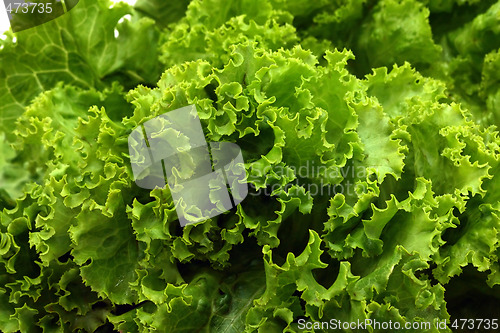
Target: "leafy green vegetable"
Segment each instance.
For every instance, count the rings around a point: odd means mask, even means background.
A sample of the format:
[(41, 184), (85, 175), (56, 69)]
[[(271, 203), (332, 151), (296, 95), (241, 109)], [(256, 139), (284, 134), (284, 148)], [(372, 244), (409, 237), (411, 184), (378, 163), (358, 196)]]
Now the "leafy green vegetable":
[[(169, 2), (139, 0), (134, 7), (105, 0), (81, 0), (71, 11), (45, 24), (17, 33), (7, 32), (0, 44), (0, 317), (1, 332), (113, 332), (303, 332), (300, 322), (328, 321), (431, 322), (467, 318), (498, 318), (499, 285), (500, 175), (500, 86), (499, 1), (337, 0), (331, 1), (277, 0), (200, 0)], [(197, 224), (180, 227), (169, 189), (144, 190), (133, 182), (127, 138), (136, 127), (164, 113), (191, 104), (196, 105), (207, 141), (235, 142), (242, 150), (251, 193), (236, 209)], [(450, 324), (445, 330), (432, 325), (430, 332), (452, 331)]]

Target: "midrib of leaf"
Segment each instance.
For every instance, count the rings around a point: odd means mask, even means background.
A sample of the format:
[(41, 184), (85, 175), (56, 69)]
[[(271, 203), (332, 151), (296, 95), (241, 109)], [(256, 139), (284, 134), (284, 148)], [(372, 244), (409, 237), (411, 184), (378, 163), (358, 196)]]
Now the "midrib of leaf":
[[(228, 329), (233, 327), (233, 324), (236, 319), (236, 318), (240, 318), (241, 314), (250, 307), (253, 302), (256, 298), (256, 297), (264, 292), (266, 286), (265, 285), (261, 285), (251, 296), (248, 300), (232, 317), (229, 322), (229, 324), (225, 325), (224, 326), (223, 330), (218, 332), (225, 333), (230, 332), (232, 332)], [(214, 315), (212, 314), (211, 319), (210, 317), (209, 323), (210, 323)], [(219, 317), (227, 318), (227, 316), (221, 316)]]

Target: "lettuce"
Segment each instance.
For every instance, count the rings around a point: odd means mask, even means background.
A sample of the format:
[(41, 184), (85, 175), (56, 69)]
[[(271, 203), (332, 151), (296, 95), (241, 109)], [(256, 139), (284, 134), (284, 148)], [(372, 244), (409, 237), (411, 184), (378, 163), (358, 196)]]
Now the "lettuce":
[[(371, 1), (200, 0), (168, 2), (139, 0), (134, 7), (105, 0), (81, 0), (70, 12), (45, 24), (17, 33), (7, 32), (0, 42), (0, 306), (0, 331), (9, 332), (119, 331), (124, 332), (303, 332), (300, 321), (327, 321), (432, 322), (431, 332), (450, 331), (455, 318), (495, 318), (499, 294), (500, 166), (498, 13), (500, 2), (391, 0)], [(191, 104), (196, 105), (207, 141), (236, 143), (243, 150), (250, 194), (236, 209), (205, 221), (180, 227), (169, 189), (142, 190), (133, 181), (127, 138), (137, 126), (166, 112)], [(447, 329), (434, 327), (435, 321), (449, 320)]]

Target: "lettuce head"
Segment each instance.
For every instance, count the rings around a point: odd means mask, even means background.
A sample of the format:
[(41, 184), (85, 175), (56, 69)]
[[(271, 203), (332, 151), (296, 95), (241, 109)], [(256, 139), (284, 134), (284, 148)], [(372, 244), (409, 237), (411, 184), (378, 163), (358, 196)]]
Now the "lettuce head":
[[(452, 0), (232, 0), (138, 0), (133, 6), (104, 0), (80, 0), (69, 12), (46, 23), (15, 33), (8, 30), (0, 41), (0, 332), (324, 332), (315, 322), (432, 322), (427, 332), (451, 332), (455, 318), (499, 318), (500, 282), (499, 250), (500, 211), (500, 1)], [(219, 216), (181, 228), (169, 188), (142, 189), (134, 181), (128, 146), (130, 132), (152, 118), (188, 105), (196, 106), (207, 141), (236, 143), (242, 150), (249, 188), (248, 197), (235, 208)], [(367, 332), (383, 332), (382, 328), (366, 327)], [(345, 332), (364, 331), (340, 327)], [(439, 329), (435, 321), (448, 323)], [(18, 20), (31, 19), (20, 14)]]

